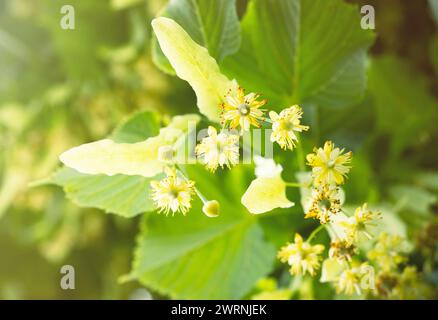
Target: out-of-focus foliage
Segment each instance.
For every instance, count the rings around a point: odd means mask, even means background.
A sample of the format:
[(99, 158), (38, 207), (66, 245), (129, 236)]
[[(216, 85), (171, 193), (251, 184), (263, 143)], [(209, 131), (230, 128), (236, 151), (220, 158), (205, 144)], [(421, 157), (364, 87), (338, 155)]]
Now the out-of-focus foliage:
[[(418, 146), (426, 142), (431, 136), (436, 135), (436, 128), (435, 124), (437, 120), (436, 110), (438, 109), (438, 102), (432, 95), (429, 90), (429, 80), (420, 74), (418, 74), (403, 63), (400, 59), (390, 56), (374, 59), (370, 72), (370, 92), (374, 99), (377, 119), (376, 130), (381, 134), (390, 136), (392, 142), (388, 153), (388, 157), (399, 153), (408, 146)], [(418, 105), (417, 112), (412, 112), (412, 105)], [(406, 87), (410, 87), (410, 90), (405, 90)], [(415, 81), (411, 80), (415, 77)]]
[[(187, 216), (166, 217), (155, 213), (149, 195), (149, 177), (88, 175), (58, 165), (58, 156), (70, 147), (109, 137), (120, 143), (136, 143), (155, 135), (172, 115), (198, 112), (195, 95), (186, 83), (173, 76), (175, 72), (152, 34), (151, 19), (158, 15), (170, 17), (180, 24), (197, 44), (204, 46), (230, 79), (236, 79), (250, 91), (262, 92), (269, 100), (269, 107), (277, 110), (294, 103), (302, 104), (311, 132), (303, 138), (304, 152), (328, 139), (354, 151), (353, 170), (345, 187), (346, 201), (350, 206), (367, 200), (388, 213), (381, 228), (406, 235), (413, 250), (408, 258), (425, 276), (424, 283), (432, 288), (438, 285), (438, 177), (438, 134), (435, 124), (438, 120), (438, 1), (402, 1), (286, 0), (169, 0), (76, 0), (68, 2), (75, 8), (76, 30), (63, 30), (60, 26), (62, 0), (1, 0), (0, 5), (0, 250), (0, 298), (137, 298), (136, 289), (144, 286), (156, 298), (341, 298), (326, 284), (307, 278), (290, 280), (286, 269), (275, 262), (275, 251), (297, 232), (308, 235), (316, 224), (304, 219), (298, 190), (288, 190), (288, 198), (296, 203), (296, 207), (275, 210), (263, 216), (251, 216), (239, 201), (253, 178), (253, 166), (242, 166), (213, 176), (199, 166), (187, 167), (188, 174), (207, 197), (221, 202), (220, 218), (208, 219), (201, 212), (202, 203), (197, 199)], [(377, 17), (375, 33), (361, 29), (358, 3), (375, 5)], [(59, 287), (60, 267), (66, 263), (76, 267), (76, 290), (64, 291)], [(302, 169), (293, 155), (276, 153), (276, 159), (289, 164), (282, 175), (291, 179)], [(320, 233), (317, 241), (329, 243), (328, 236)], [(267, 275), (275, 279), (258, 281)]]

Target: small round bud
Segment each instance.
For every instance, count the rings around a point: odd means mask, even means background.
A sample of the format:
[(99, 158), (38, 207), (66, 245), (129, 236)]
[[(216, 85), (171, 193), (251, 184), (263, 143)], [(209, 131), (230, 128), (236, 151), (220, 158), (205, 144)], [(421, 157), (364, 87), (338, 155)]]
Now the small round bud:
[(158, 160), (164, 162), (172, 162), (174, 157), (174, 152), (175, 154), (173, 147), (169, 145), (167, 145), (159, 147), (158, 152)]
[(214, 200), (206, 201), (202, 209), (203, 213), (208, 217), (210, 217), (210, 218), (219, 216), (220, 209), (220, 205), (218, 201)]

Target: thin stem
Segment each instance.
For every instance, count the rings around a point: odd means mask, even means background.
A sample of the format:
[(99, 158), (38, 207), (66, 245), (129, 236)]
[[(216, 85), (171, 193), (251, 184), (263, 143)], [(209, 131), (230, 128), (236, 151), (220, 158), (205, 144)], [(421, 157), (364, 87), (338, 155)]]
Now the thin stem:
[[(176, 165), (176, 167), (179, 172), (181, 176), (185, 181), (189, 181), (188, 177), (187, 177), (188, 175), (185, 169), (178, 165)], [(209, 201), (208, 200), (200, 191), (199, 191), (197, 187), (194, 187), (195, 192), (196, 194), (204, 204)]]
[(318, 226), (310, 235), (306, 241), (310, 243), (313, 238), (323, 229), (325, 228), (325, 225), (322, 224)]
[(304, 184), (301, 184), (297, 182), (285, 182), (286, 186), (289, 187), (296, 187), (301, 188), (299, 187), (304, 187)]

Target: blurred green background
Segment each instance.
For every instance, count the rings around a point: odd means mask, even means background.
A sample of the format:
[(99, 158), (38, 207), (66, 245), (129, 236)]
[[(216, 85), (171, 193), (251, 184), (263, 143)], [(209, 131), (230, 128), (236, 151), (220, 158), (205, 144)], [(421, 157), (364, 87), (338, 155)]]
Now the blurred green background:
[[(119, 276), (129, 273), (136, 234), (139, 230), (139, 218), (128, 219), (104, 214), (98, 210), (80, 208), (68, 201), (60, 188), (28, 186), (32, 182), (45, 178), (59, 166), (58, 157), (61, 152), (76, 145), (103, 138), (131, 113), (140, 110), (158, 111), (169, 115), (196, 112), (195, 95), (186, 83), (159, 70), (151, 60), (151, 20), (167, 4), (166, 0), (70, 0), (76, 11), (76, 30), (64, 30), (59, 27), (60, 9), (65, 3), (59, 0), (0, 0), (0, 299), (75, 299), (126, 299), (134, 296), (142, 286), (136, 282), (118, 283)], [(428, 0), (347, 1), (376, 7), (376, 39), (371, 51), (367, 94), (359, 105), (335, 110), (321, 110), (317, 122), (312, 122), (312, 142), (320, 143), (329, 138), (355, 151), (354, 171), (346, 188), (350, 201), (388, 202), (395, 206), (408, 227), (410, 239), (427, 260), (431, 284), (438, 284), (437, 257), (438, 225), (438, 7), (434, 12)], [(76, 290), (64, 291), (59, 286), (60, 266), (71, 263), (76, 269)], [(240, 16), (245, 12), (246, 1), (238, 0), (238, 12)], [(276, 224), (266, 223), (266, 230), (273, 229), (274, 239)], [(162, 297), (151, 290), (154, 297)]]

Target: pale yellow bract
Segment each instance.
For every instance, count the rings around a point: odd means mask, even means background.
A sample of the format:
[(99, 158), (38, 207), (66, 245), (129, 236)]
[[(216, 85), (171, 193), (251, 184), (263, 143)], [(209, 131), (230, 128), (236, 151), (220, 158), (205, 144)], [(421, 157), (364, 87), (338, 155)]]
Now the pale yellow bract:
[(277, 208), (290, 208), (295, 204), (286, 198), (286, 184), (278, 174), (278, 176), (269, 178), (257, 178), (253, 180), (241, 199), (242, 204), (247, 208), (250, 213), (255, 214), (259, 214), (267, 212)]
[(267, 212), (277, 208), (288, 208), (294, 206), (295, 204), (287, 199), (286, 194), (286, 184), (282, 178), (281, 173), (283, 169), (281, 165), (277, 165), (272, 159), (266, 159), (259, 156), (256, 156), (254, 160), (256, 164), (256, 168), (255, 171), (257, 178), (253, 180), (241, 199), (241, 203), (247, 208), (250, 213), (255, 214), (259, 214)]
[(214, 58), (210, 56), (207, 49), (197, 44), (178, 23), (171, 19), (163, 17), (159, 17), (152, 21), (152, 26), (157, 37), (160, 47), (174, 69), (178, 77), (188, 82), (196, 93), (198, 107), (201, 113), (208, 117), (212, 122), (219, 122), (220, 106), (224, 101), (224, 98), (231, 87), (233, 82), (220, 72), (219, 66)]
[(134, 143), (117, 143), (109, 139), (100, 140), (95, 142), (85, 144), (72, 148), (61, 154), (60, 159), (63, 164), (80, 172), (86, 174), (104, 174), (110, 176), (118, 174), (133, 175), (139, 175), (147, 177), (153, 177), (163, 171), (163, 163), (158, 159), (159, 147), (173, 145), (188, 131), (188, 125), (197, 123), (200, 119), (199, 115), (191, 114), (183, 116), (175, 116), (167, 127), (161, 129), (159, 135), (154, 137), (149, 138), (142, 142)]

